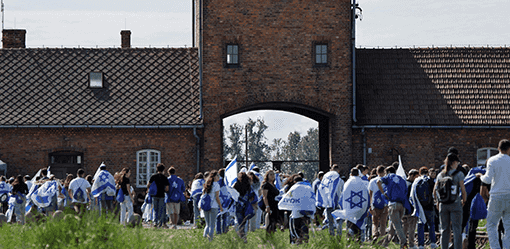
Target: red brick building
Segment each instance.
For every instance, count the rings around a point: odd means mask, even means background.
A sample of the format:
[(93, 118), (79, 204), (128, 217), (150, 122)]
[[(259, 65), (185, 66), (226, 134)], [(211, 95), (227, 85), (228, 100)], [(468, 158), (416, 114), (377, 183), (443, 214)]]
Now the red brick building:
[(126, 166), (136, 171), (131, 180), (142, 188), (158, 162), (177, 167), (178, 174), (188, 181), (198, 172), (223, 167), (222, 119), (238, 113), (254, 110), (282, 110), (301, 114), (319, 122), (320, 168), (325, 171), (331, 163), (338, 163), (345, 171), (359, 162), (372, 167), (391, 164), (400, 154), (405, 168), (440, 165), (448, 147), (458, 147), (463, 162), (473, 165), (481, 163), (493, 153), (499, 139), (507, 137), (510, 126), (509, 99), (510, 52), (505, 48), (366, 49), (352, 50), (352, 17), (351, 2), (347, 0), (323, 1), (261, 1), (227, 0), (214, 1), (196, 0), (195, 48), (149, 49), (129, 49), (129, 32), (123, 32), (122, 49), (26, 49), (21, 32), (4, 30), (2, 39), (10, 44), (0, 51), (0, 159), (8, 164), (8, 174), (34, 174), (39, 168), (51, 165), (55, 174), (73, 173), (81, 166), (91, 175), (103, 161), (115, 172)]
[(419, 48), (417, 49), (358, 49), (356, 70), (357, 78), (358, 122), (353, 124), (353, 160), (359, 162), (365, 161), (369, 165), (374, 167), (380, 164), (386, 165), (397, 159), (397, 154), (401, 155), (404, 167), (408, 169), (424, 166), (437, 168), (446, 157), (447, 149), (453, 145), (459, 150), (461, 162), (474, 166), (484, 164), (486, 159), (497, 152), (496, 148), (500, 139), (510, 138), (510, 48)]
[[(191, 179), (197, 171), (198, 144), (203, 126), (200, 117), (200, 90), (198, 72), (198, 50), (194, 48), (160, 49), (131, 49), (123, 38), (124, 48), (98, 49), (47, 48), (41, 49), (25, 49), (24, 44), (0, 50), (0, 157), (8, 166), (7, 175), (26, 174), (34, 175), (41, 167), (51, 166), (51, 172), (61, 178), (67, 173), (76, 174), (77, 168), (84, 168), (87, 174), (93, 174), (101, 162), (105, 162), (112, 173), (127, 167), (133, 171), (132, 178), (133, 186), (143, 187), (159, 162), (178, 168), (178, 173), (186, 179)], [(4, 40), (10, 35), (11, 30), (3, 30)]]

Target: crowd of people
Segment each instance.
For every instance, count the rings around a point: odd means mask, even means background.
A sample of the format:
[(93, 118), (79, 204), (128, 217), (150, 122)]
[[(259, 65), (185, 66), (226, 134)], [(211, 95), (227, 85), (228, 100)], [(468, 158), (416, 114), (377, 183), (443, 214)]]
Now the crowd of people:
[[(81, 214), (87, 210), (95, 210), (120, 216), (119, 220), (121, 224), (125, 224), (128, 219), (133, 215), (133, 205), (135, 196), (135, 192), (133, 188), (130, 184), (130, 170), (125, 168), (113, 175), (107, 171), (105, 164), (101, 164), (94, 176), (92, 175), (85, 175), (84, 169), (79, 169), (75, 178), (73, 174), (68, 174), (65, 179), (57, 179), (55, 175), (51, 174), (50, 167), (41, 169), (37, 173), (34, 177), (17, 175), (19, 176), (8, 179), (4, 176), (0, 176), (0, 198), (1, 212), (7, 217), (7, 222), (14, 223), (25, 224), (25, 217), (28, 216), (34, 217), (42, 215), (51, 216), (58, 212), (62, 212), (66, 208), (74, 209), (76, 213)], [(120, 201), (121, 194), (123, 198)]]
[[(386, 246), (393, 240), (403, 248), (464, 248), (475, 248), (478, 222), (483, 219), (488, 219), (486, 227), (491, 248), (510, 248), (510, 237), (503, 231), (510, 226), (510, 185), (506, 181), (510, 176), (510, 140), (503, 139), (498, 144), (499, 154), (488, 159), (485, 165), (471, 168), (468, 164), (461, 165), (459, 151), (453, 147), (449, 148), (444, 164), (437, 168), (418, 167), (402, 173), (402, 165), (396, 162), (389, 166), (378, 166), (370, 170), (366, 165), (358, 165), (349, 171), (349, 176), (342, 176), (341, 168), (337, 164), (332, 165), (329, 172), (319, 172), (311, 184), (301, 172), (289, 175), (271, 170), (262, 173), (258, 167), (243, 168), (238, 172), (230, 167), (196, 174), (194, 179), (186, 185), (176, 174), (176, 169), (170, 166), (165, 176), (165, 165), (157, 164), (157, 174), (152, 175), (147, 184), (147, 191), (141, 210), (143, 221), (155, 228), (177, 228), (181, 210), (189, 207), (180, 205), (189, 201), (195, 229), (202, 221), (206, 224), (202, 235), (212, 241), (215, 234), (226, 233), (232, 225), (239, 237), (246, 241), (247, 233), (264, 226), (268, 235), (279, 229), (290, 229), (290, 243), (300, 244), (308, 242), (309, 228), (328, 229), (331, 236), (341, 237), (345, 226), (349, 238), (361, 241), (369, 241)], [(104, 212), (120, 213), (120, 223), (125, 224), (132, 215), (135, 193), (130, 183), (130, 170), (126, 168), (112, 175), (106, 169), (106, 165), (102, 164), (94, 176), (86, 176), (82, 169), (78, 170), (76, 178), (69, 174), (64, 181), (57, 179), (45, 168), (32, 178), (19, 176), (8, 180), (0, 176), (0, 202), (9, 222), (15, 221), (24, 224), (25, 213), (38, 212), (50, 215), (60, 209), (71, 206), (79, 214), (88, 209)], [(436, 231), (440, 236), (440, 241), (436, 241)]]

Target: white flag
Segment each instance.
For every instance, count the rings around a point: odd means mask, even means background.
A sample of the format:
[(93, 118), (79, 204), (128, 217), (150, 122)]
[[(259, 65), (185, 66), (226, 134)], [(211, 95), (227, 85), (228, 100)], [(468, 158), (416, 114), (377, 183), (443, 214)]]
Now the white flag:
[(396, 169), (396, 174), (400, 176), (404, 179), (407, 179), (407, 177), (404, 169), (402, 163), (400, 155), (398, 156), (399, 164), (397, 171)]

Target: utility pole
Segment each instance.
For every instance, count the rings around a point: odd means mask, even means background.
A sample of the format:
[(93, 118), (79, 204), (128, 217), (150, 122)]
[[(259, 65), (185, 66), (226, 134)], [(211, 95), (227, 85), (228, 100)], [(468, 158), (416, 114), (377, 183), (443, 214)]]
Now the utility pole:
[(245, 146), (246, 162), (246, 168), (249, 169), (248, 160), (248, 137), (247, 128), (248, 128), (246, 124), (245, 126)]

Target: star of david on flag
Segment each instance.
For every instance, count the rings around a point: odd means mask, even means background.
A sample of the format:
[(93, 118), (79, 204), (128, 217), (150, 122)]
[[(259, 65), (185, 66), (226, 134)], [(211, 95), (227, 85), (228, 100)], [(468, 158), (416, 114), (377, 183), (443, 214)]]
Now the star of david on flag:
[(351, 191), (351, 195), (345, 201), (349, 203), (350, 204), (350, 208), (352, 209), (356, 207), (363, 208), (363, 202), (367, 201), (368, 200), (363, 197), (363, 191), (357, 191), (359, 192)]
[(357, 176), (351, 176), (344, 186), (344, 189), (342, 193), (341, 202), (342, 210), (336, 210), (333, 212), (336, 217), (345, 220), (347, 220), (355, 224), (360, 228), (362, 228), (364, 224), (365, 216), (366, 218), (369, 205), (368, 201), (369, 197), (368, 190), (368, 185), (366, 181)]
[(115, 194), (115, 181), (112, 175), (106, 170), (100, 170), (95, 176), (93, 186), (92, 184), (91, 190), (91, 194), (95, 197), (100, 196), (103, 192), (107, 192), (105, 193), (110, 196), (114, 196)]

